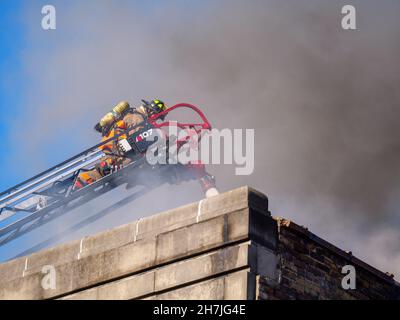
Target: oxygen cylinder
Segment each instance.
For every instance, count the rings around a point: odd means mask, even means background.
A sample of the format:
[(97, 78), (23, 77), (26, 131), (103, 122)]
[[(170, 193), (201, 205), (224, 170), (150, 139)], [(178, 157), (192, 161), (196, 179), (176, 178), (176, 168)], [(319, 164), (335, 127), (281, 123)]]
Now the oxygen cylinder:
[(129, 103), (125, 101), (121, 101), (112, 109), (112, 113), (113, 113), (116, 119), (117, 119), (121, 118), (124, 114), (129, 108), (130, 107)]
[(101, 119), (99, 123), (102, 128), (106, 127), (113, 123), (115, 121), (115, 117), (113, 113), (111, 112), (109, 112)]

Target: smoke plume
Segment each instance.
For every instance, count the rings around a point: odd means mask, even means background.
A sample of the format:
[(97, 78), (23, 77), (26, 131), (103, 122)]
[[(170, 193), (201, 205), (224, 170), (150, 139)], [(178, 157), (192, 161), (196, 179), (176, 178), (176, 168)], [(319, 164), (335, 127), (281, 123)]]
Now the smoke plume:
[[(400, 25), (398, 1), (351, 1), (357, 11), (357, 30), (342, 30), (341, 23), (343, 1), (322, 2), (313, 0), (269, 1), (220, 0), (216, 1), (161, 1), (154, 5), (128, 1), (53, 1), (57, 11), (57, 29), (48, 33), (40, 29), (40, 2), (31, 3), (27, 9), (27, 26), (30, 30), (28, 48), (24, 60), (28, 77), (32, 82), (28, 91), (23, 93), (26, 98), (26, 111), (19, 119), (30, 133), (30, 140), (22, 139), (23, 149), (31, 154), (31, 167), (24, 172), (27, 177), (97, 142), (99, 138), (92, 128), (95, 122), (117, 102), (124, 99), (136, 104), (143, 98), (149, 99), (159, 97), (169, 104), (188, 102), (199, 105), (216, 128), (255, 128), (255, 173), (248, 177), (236, 176), (232, 165), (210, 166), (222, 191), (247, 184), (261, 190), (269, 196), (272, 214), (286, 217), (306, 226), (312, 231), (384, 270), (400, 274), (400, 251), (399, 231), (400, 167)], [(174, 189), (163, 188), (132, 206), (135, 212), (156, 212), (152, 198), (165, 199), (165, 208), (195, 200), (200, 197), (200, 190), (194, 183)], [(26, 167), (27, 161), (15, 151), (13, 169)], [(120, 214), (111, 221), (115, 225), (131, 220), (129, 214)], [(15, 136), (20, 133), (15, 125)]]

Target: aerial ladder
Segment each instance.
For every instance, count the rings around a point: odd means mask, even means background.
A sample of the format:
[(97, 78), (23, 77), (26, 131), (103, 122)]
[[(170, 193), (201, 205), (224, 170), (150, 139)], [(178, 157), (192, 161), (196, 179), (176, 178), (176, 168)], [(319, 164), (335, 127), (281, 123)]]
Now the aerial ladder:
[[(174, 184), (189, 180), (202, 179), (204, 174), (213, 178), (204, 171), (198, 169), (198, 165), (170, 164), (149, 164), (146, 160), (146, 151), (154, 145), (157, 139), (147, 133), (156, 131), (151, 129), (158, 129), (162, 131), (168, 149), (169, 144), (168, 127), (173, 126), (185, 130), (191, 130), (197, 134), (200, 139), (204, 132), (211, 129), (210, 123), (200, 109), (193, 105), (185, 103), (181, 103), (171, 107), (164, 111), (155, 115), (107, 140), (95, 145), (39, 174), (0, 193), (0, 249), (4, 245), (86, 203), (124, 184), (129, 188), (139, 187), (140, 191), (136, 192), (135, 196), (127, 196), (125, 201), (121, 201), (116, 206), (126, 203), (165, 183)], [(100, 179), (76, 191), (73, 186), (78, 176), (82, 171), (91, 170), (106, 154), (99, 147), (117, 140), (122, 143), (126, 156), (132, 160), (128, 165), (114, 170)], [(165, 117), (178, 109), (192, 109), (201, 119), (200, 123), (182, 123), (175, 121), (165, 121)], [(180, 147), (189, 142), (189, 135), (182, 140), (178, 140), (176, 144)], [(129, 135), (136, 127), (141, 129)], [(112, 211), (114, 206), (110, 206), (107, 211)], [(79, 228), (83, 227), (86, 223), (80, 223)], [(120, 139), (125, 134), (126, 139)], [(87, 223), (92, 222), (88, 218)]]

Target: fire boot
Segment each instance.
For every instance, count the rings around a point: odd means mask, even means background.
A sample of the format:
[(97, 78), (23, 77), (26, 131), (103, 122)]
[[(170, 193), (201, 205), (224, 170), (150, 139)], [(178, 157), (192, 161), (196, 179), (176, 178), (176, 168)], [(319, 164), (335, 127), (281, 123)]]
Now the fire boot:
[(216, 184), (215, 177), (207, 173), (203, 176), (203, 177), (199, 179), (200, 184), (202, 189), (205, 194), (206, 198), (209, 198), (218, 195), (219, 193), (216, 187)]

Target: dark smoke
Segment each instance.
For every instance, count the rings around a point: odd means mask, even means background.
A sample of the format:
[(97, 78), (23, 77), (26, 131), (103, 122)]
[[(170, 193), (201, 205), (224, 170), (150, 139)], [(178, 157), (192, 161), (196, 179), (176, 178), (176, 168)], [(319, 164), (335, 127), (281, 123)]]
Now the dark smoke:
[[(254, 175), (247, 177), (236, 177), (232, 166), (209, 167), (217, 176), (221, 189), (226, 190), (245, 184), (258, 188), (269, 196), (273, 214), (285, 216), (309, 227), (312, 231), (380, 267), (392, 272), (400, 272), (399, 210), (400, 186), (400, 63), (400, 3), (396, 1), (351, 1), (357, 10), (357, 30), (342, 30), (340, 25), (342, 1), (258, 1), (220, 0), (196, 2), (174, 1), (162, 2), (154, 8), (122, 1), (118, 4), (105, 1), (65, 2), (54, 1), (58, 11), (58, 29), (50, 36), (34, 28), (31, 37), (33, 52), (25, 58), (31, 77), (35, 82), (26, 97), (32, 109), (22, 121), (29, 119), (30, 128), (35, 129), (29, 146), (37, 161), (36, 169), (44, 169), (48, 164), (39, 154), (48, 152), (57, 140), (55, 136), (65, 134), (60, 125), (72, 131), (70, 153), (61, 153), (58, 160), (96, 142), (98, 138), (92, 130), (93, 123), (116, 102), (121, 99), (139, 102), (140, 98), (163, 97), (170, 103), (185, 101), (201, 106), (216, 128), (254, 128), (256, 137), (256, 158)], [(177, 193), (184, 191), (184, 186), (173, 191)], [(40, 11), (35, 4), (30, 9)], [(30, 24), (38, 23), (31, 17)]]

